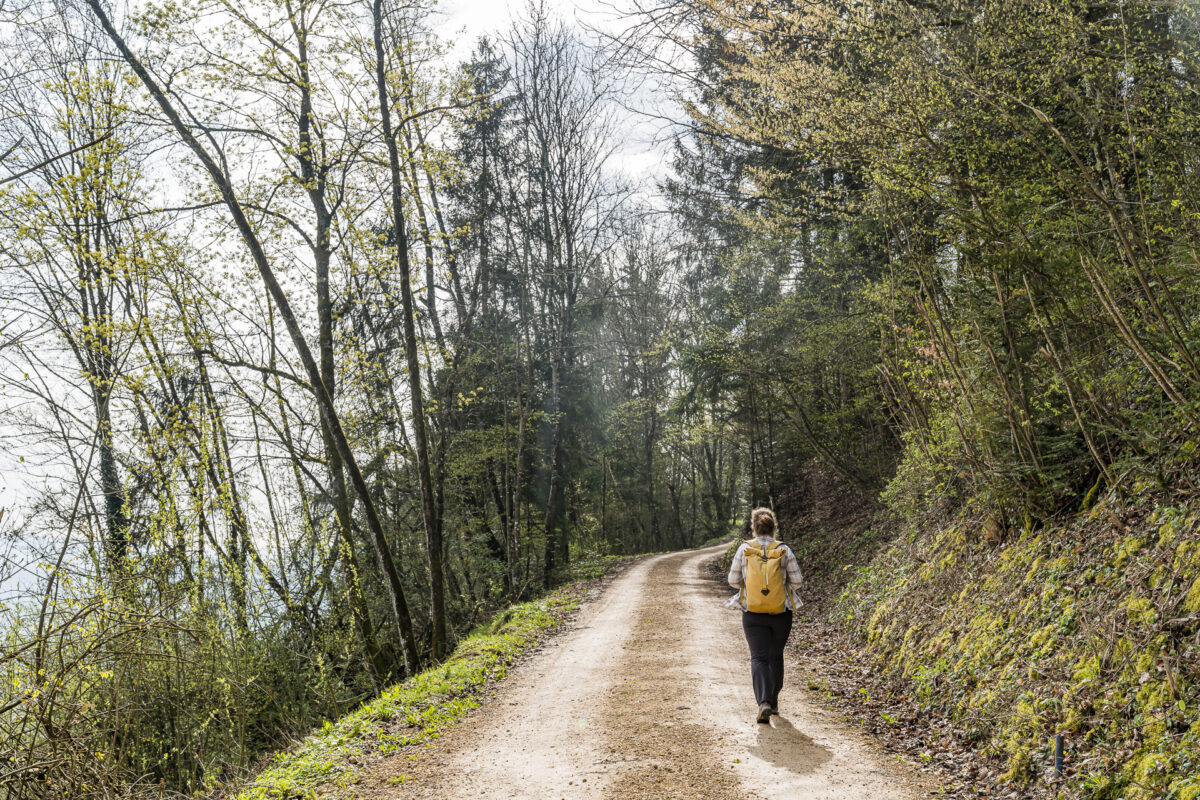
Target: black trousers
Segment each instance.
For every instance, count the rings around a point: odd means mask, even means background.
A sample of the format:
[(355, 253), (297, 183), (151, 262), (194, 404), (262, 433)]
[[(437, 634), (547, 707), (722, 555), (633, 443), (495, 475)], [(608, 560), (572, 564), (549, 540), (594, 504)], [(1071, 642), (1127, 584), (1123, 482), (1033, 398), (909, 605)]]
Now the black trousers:
[(783, 684), (783, 651), (792, 627), (793, 614), (791, 610), (778, 614), (742, 612), (743, 629), (749, 646), (751, 658), (751, 673), (756, 703), (767, 703), (776, 708), (778, 696)]

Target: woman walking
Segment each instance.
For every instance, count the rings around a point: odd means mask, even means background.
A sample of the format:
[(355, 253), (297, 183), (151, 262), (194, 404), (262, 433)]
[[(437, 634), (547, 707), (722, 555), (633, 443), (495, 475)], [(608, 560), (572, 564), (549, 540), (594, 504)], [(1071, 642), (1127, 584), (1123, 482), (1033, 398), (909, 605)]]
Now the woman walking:
[(783, 681), (783, 651), (792, 627), (794, 609), (800, 605), (798, 594), (802, 579), (798, 563), (790, 548), (774, 539), (778, 525), (774, 514), (769, 508), (756, 508), (751, 513), (751, 538), (741, 544), (733, 559), (728, 577), (729, 584), (739, 591), (738, 599), (742, 610), (742, 622), (751, 657), (751, 676), (758, 709), (757, 723), (769, 723), (769, 715), (778, 713), (778, 697)]

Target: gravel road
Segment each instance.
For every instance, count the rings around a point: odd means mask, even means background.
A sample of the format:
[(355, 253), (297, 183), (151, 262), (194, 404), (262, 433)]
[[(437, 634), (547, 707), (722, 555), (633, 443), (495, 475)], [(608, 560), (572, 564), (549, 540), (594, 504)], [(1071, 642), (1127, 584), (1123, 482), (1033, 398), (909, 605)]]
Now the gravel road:
[(748, 655), (737, 611), (721, 607), (729, 592), (703, 575), (704, 562), (719, 557), (721, 547), (651, 557), (633, 565), (584, 606), (572, 627), (515, 669), (486, 702), (457, 727), (418, 752), (389, 758), (362, 789), (364, 797), (404, 799), (565, 800), (700, 798), (707, 800), (909, 800), (930, 795), (920, 775), (878, 751), (870, 741), (806, 698), (803, 676), (790, 668), (778, 715), (768, 725), (755, 724)]

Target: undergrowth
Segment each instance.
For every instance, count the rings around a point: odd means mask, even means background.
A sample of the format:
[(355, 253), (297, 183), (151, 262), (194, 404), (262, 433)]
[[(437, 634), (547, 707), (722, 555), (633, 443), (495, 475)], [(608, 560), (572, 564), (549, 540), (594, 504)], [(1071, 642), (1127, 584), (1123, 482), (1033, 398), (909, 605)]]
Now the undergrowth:
[(630, 560), (628, 556), (608, 555), (591, 555), (571, 561), (569, 567), (569, 578), (573, 581), (598, 579), (605, 576), (618, 564)]
[(1104, 498), (1088, 512), (1011, 534), (1000, 544), (985, 544), (978, 523), (966, 515), (930, 531), (915, 525), (885, 548), (845, 587), (830, 616), (858, 632), (878, 669), (907, 683), (922, 708), (950, 717), (987, 753), (1004, 760), (1008, 779), (1027, 786), (1048, 776), (1055, 733), (1066, 735), (1070, 768), (1063, 783), (1045, 784), (1039, 796), (1084, 797), (1099, 800), (1197, 800), (1200, 788), (1200, 501), (1169, 505), (1143, 493), (1133, 502)]
[(559, 625), (577, 608), (584, 589), (580, 581), (602, 577), (624, 559), (607, 555), (573, 563), (570, 576), (576, 581), (537, 600), (512, 606), (461, 640), (447, 661), (385, 690), (381, 695), (335, 721), (328, 721), (291, 750), (277, 753), (253, 783), (235, 795), (237, 800), (264, 800), (329, 798), (342, 792), (357, 782), (364, 767), (403, 748), (430, 740), (479, 705), (478, 694), (491, 682), (503, 678), (514, 659)]

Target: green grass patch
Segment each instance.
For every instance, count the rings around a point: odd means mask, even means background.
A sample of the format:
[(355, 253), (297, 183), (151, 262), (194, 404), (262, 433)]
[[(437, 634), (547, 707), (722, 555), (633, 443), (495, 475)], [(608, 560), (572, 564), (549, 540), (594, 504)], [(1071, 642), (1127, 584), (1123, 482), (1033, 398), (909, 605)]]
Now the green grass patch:
[[(478, 694), (491, 681), (503, 678), (515, 658), (561, 624), (578, 605), (583, 589), (574, 583), (537, 600), (513, 606), (460, 641), (451, 657), (444, 663), (388, 688), (378, 697), (336, 721), (329, 721), (291, 750), (277, 753), (254, 782), (236, 794), (237, 800), (279, 800), (283, 798), (326, 798), (358, 781), (359, 773), (355, 760), (369, 760), (436, 737), (478, 705)], [(580, 577), (601, 577), (616, 559), (580, 568)]]
[(630, 556), (604, 555), (587, 555), (572, 561), (569, 566), (569, 577), (571, 581), (599, 579), (605, 576), (619, 564), (630, 560)]

